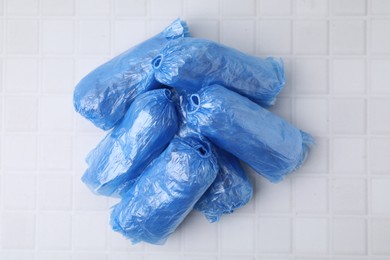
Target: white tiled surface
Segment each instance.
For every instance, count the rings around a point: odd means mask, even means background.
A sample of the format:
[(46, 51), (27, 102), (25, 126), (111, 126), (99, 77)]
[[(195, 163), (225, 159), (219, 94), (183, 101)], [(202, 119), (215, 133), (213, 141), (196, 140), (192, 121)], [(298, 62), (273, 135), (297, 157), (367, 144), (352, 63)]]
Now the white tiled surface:
[[(87, 0), (1, 0), (0, 7), (0, 259), (48, 260), (119, 260), (123, 259), (248, 260), (390, 260), (390, 0)], [(134, 44), (158, 32), (178, 16), (187, 20), (193, 35), (216, 40), (259, 56), (271, 55), (284, 57), (286, 64), (287, 85), (273, 111), (316, 136), (317, 143), (306, 165), (279, 185), (271, 184), (258, 176), (252, 175), (256, 185), (255, 197), (246, 207), (214, 224), (209, 224), (199, 213), (193, 213), (164, 246), (139, 245), (133, 246), (108, 228), (109, 208), (116, 201), (92, 195), (79, 180), (85, 166), (83, 159), (88, 152), (104, 135), (72, 111), (72, 89), (79, 79), (96, 66)]]

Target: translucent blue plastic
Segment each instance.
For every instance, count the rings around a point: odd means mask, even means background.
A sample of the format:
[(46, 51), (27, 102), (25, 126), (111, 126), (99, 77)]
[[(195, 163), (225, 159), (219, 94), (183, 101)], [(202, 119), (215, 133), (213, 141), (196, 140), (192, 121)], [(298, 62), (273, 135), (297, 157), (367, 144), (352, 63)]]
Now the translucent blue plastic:
[(176, 88), (180, 88), (196, 92), (202, 87), (214, 84), (218, 84), (223, 86), (249, 98), (255, 102), (265, 107), (272, 105), (275, 101), (277, 95), (281, 90), (285, 82), (284, 73), (283, 60), (272, 58), (263, 59), (245, 54), (239, 51), (209, 40), (193, 38), (181, 38), (170, 42), (153, 61), (153, 65), (156, 79), (163, 84)]
[(187, 115), (188, 125), (196, 130), (208, 138), (215, 144), (234, 155), (238, 158), (245, 162), (257, 172), (265, 177), (272, 182), (279, 182), (289, 173), (298, 168), (303, 162), (308, 154), (309, 146), (313, 141), (311, 136), (301, 131), (281, 118), (268, 111), (246, 98), (236, 93), (218, 85), (203, 88), (200, 92), (191, 96), (190, 104), (187, 108)]
[(154, 56), (158, 54), (168, 41), (177, 38), (189, 36), (188, 27), (184, 21), (177, 19), (162, 32), (151, 38), (130, 49), (95, 69), (83, 78), (77, 85), (74, 91), (74, 104), (75, 110), (98, 127), (104, 130), (112, 128), (124, 115), (135, 97), (142, 93), (161, 86), (155, 79), (151, 62)]
[(253, 185), (241, 165), (238, 159), (232, 155), (220, 149), (215, 149), (214, 153), (217, 158), (219, 167), (219, 171), (216, 178), (212, 184), (197, 203), (194, 208), (203, 213), (209, 222), (215, 222), (219, 220), (222, 215), (231, 213), (236, 209), (245, 205), (252, 198), (253, 192)]
[(201, 140), (188, 142), (184, 139), (178, 137), (173, 139), (167, 148), (146, 170), (122, 199), (120, 203), (113, 207), (111, 214), (111, 223), (113, 230), (119, 232), (129, 239), (134, 243), (142, 241), (154, 244), (163, 244), (171, 233), (175, 230), (193, 208), (194, 205), (211, 184), (217, 175), (218, 167), (216, 159), (212, 152), (209, 144)]
[(165, 149), (175, 134), (178, 128), (178, 120), (175, 106), (171, 99), (171, 91), (167, 89), (159, 89), (144, 93), (137, 97), (131, 105), (123, 120), (99, 143), (95, 149), (91, 151), (87, 157), (88, 168), (82, 177), (82, 181), (94, 192), (101, 195), (119, 195), (125, 192), (131, 185), (134, 181), (149, 164), (154, 159)]

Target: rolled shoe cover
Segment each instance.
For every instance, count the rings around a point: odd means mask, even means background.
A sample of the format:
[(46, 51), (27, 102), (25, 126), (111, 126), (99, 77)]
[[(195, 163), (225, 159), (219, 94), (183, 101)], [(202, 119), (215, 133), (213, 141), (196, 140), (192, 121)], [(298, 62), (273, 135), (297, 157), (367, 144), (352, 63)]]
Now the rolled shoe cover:
[(189, 36), (188, 27), (184, 21), (177, 19), (162, 32), (119, 55), (97, 68), (84, 77), (76, 86), (74, 92), (74, 104), (75, 110), (98, 127), (104, 130), (112, 128), (124, 115), (135, 97), (142, 93), (161, 86), (155, 79), (151, 62), (154, 56), (158, 54), (168, 41), (177, 38)]
[(243, 95), (262, 106), (267, 107), (274, 103), (277, 95), (281, 90), (285, 82), (283, 61), (281, 59), (271, 58), (262, 59), (257, 57), (251, 56), (234, 49), (209, 40), (193, 38), (180, 38), (169, 42), (159, 55), (154, 58), (153, 63), (156, 79), (163, 84), (177, 88), (183, 88), (190, 91), (196, 92), (202, 87), (214, 84), (218, 84)]
[(177, 131), (178, 120), (175, 106), (171, 99), (171, 91), (167, 89), (159, 89), (143, 93), (134, 100), (122, 121), (89, 153), (86, 160), (89, 166), (82, 177), (82, 181), (95, 193), (108, 196), (112, 195), (116, 196), (125, 192), (134, 181), (148, 165), (152, 160), (159, 156), (161, 152), (165, 149)]
[(283, 119), (273, 114), (246, 98), (236, 93), (218, 85), (203, 88), (200, 92), (191, 96), (190, 104), (187, 108), (187, 124), (202, 134), (219, 147), (229, 152), (246, 163), (257, 172), (272, 182), (279, 182), (289, 173), (298, 168), (303, 162), (307, 156), (309, 149), (309, 145), (313, 143), (312, 137), (308, 134), (298, 129)]
[(253, 184), (242, 167), (239, 160), (237, 158), (221, 149), (215, 148), (214, 153), (217, 159), (219, 167), (219, 171), (215, 180), (209, 188), (195, 205), (195, 209), (203, 213), (209, 222), (217, 222), (223, 214), (229, 214), (248, 203), (253, 194)]
[(201, 140), (187, 142), (185, 138), (175, 137), (167, 148), (145, 171), (117, 205), (113, 207), (111, 214), (111, 223), (113, 230), (119, 232), (134, 243), (142, 241), (154, 244), (163, 244), (171, 233), (175, 230), (193, 208), (194, 205), (211, 184), (215, 178), (218, 171), (218, 167), (216, 159), (212, 152), (209, 144)]

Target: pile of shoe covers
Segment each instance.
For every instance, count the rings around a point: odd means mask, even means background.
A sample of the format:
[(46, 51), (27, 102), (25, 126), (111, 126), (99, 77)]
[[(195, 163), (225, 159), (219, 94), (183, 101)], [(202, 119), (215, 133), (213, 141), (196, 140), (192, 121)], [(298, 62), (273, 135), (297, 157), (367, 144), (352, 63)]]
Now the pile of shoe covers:
[(277, 58), (258, 58), (209, 40), (192, 38), (185, 22), (178, 18), (162, 32), (119, 55), (92, 71), (79, 82), (74, 91), (74, 104), (76, 111), (101, 129), (108, 131), (106, 137), (86, 156), (88, 167), (81, 180), (97, 195), (120, 197), (120, 202), (112, 208), (110, 223), (113, 230), (119, 232), (134, 243), (142, 241), (154, 244), (163, 244), (193, 209), (199, 211), (211, 222), (218, 221), (223, 214), (227, 214), (244, 205), (252, 198), (253, 186), (241, 164), (241, 160), (271, 182), (278, 182), (302, 164), (313, 141), (312, 137), (265, 109), (274, 104), (276, 97), (285, 83), (283, 61)]

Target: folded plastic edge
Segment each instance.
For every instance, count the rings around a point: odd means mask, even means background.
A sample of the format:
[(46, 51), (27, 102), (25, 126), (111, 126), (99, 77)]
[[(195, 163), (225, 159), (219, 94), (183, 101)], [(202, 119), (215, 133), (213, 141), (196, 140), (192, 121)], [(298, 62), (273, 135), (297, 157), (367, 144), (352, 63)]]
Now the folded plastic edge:
[(275, 88), (275, 92), (273, 98), (266, 102), (268, 103), (264, 105), (262, 105), (266, 108), (268, 108), (275, 104), (278, 95), (282, 90), (286, 82), (285, 77), (285, 73), (284, 62), (282, 58), (279, 58), (269, 57), (265, 60), (268, 60), (271, 64), (275, 72), (277, 79), (278, 77), (279, 85)]

